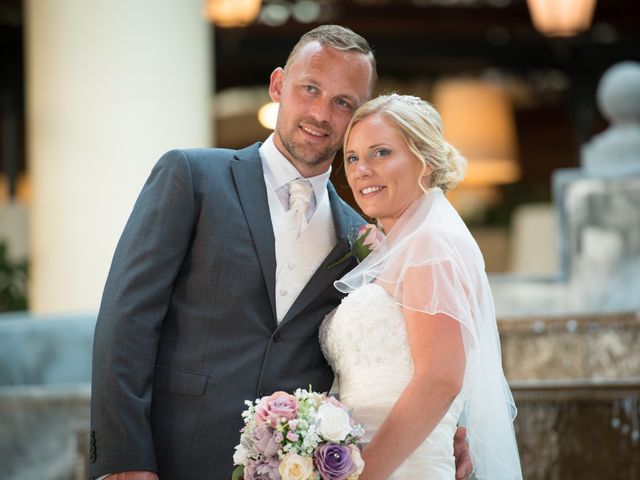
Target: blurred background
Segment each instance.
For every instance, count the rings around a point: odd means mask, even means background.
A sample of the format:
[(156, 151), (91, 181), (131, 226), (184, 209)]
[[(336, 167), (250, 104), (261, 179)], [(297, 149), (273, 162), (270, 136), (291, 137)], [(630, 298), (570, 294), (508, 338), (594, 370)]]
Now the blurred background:
[[(271, 71), (283, 63), (301, 34), (324, 22), (345, 25), (367, 38), (377, 57), (379, 80), (375, 93), (399, 92), (417, 95), (434, 103), (443, 116), (446, 137), (469, 159), (469, 173), (463, 184), (449, 196), (483, 250), (495, 297), (503, 347), (504, 366), (521, 409), (516, 426), (527, 478), (639, 478), (640, 312), (640, 60), (640, 0), (0, 0), (0, 312), (14, 312), (0, 315), (0, 457), (14, 459), (0, 468), (0, 478), (79, 478), (83, 476), (91, 342), (100, 297), (115, 245), (141, 188), (157, 158), (171, 148), (206, 146), (238, 148), (263, 140), (270, 134), (268, 83)], [(353, 202), (337, 157), (331, 179), (345, 200)]]

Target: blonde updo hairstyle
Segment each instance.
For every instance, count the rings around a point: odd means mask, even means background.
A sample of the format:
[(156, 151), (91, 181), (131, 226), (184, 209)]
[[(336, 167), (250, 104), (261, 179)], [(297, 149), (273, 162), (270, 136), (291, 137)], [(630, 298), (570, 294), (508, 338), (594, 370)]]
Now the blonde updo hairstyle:
[(370, 116), (376, 114), (382, 115), (393, 123), (400, 133), (409, 149), (423, 165), (423, 169), (419, 179), (421, 189), (426, 190), (420, 181), (429, 165), (433, 170), (429, 187), (438, 187), (445, 192), (454, 188), (464, 177), (467, 165), (467, 161), (457, 150), (444, 139), (442, 121), (438, 112), (431, 104), (417, 97), (408, 95), (400, 95), (395, 93), (380, 96), (369, 101), (358, 108), (354, 114), (346, 130), (344, 141), (344, 151), (352, 129), (357, 123)]

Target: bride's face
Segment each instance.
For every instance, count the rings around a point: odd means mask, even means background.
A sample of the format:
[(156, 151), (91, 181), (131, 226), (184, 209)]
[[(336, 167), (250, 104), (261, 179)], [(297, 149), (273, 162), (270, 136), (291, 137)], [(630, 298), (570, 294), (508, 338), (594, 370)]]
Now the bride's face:
[[(344, 153), (347, 179), (358, 205), (366, 215), (378, 219), (387, 233), (402, 214), (423, 192), (419, 185), (419, 178), (426, 186), (428, 178), (421, 178), (423, 165), (409, 149), (400, 133), (392, 122), (380, 114), (373, 114), (358, 122), (351, 130)], [(423, 176), (427, 176), (432, 172), (428, 166)]]

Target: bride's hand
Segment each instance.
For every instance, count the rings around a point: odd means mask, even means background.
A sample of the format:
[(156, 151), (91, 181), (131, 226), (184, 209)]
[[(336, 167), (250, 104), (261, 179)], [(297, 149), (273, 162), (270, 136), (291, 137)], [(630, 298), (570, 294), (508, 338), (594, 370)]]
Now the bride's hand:
[(472, 472), (473, 467), (469, 450), (466, 440), (466, 427), (458, 427), (454, 436), (454, 452), (456, 468), (456, 479), (467, 480)]

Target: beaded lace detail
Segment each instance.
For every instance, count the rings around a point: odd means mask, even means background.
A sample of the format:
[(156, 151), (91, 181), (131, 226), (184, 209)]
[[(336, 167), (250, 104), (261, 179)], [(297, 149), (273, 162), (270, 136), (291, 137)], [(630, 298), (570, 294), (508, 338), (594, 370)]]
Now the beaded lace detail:
[(332, 368), (340, 376), (351, 374), (360, 369), (376, 369), (381, 367), (393, 369), (399, 372), (405, 371), (412, 372), (413, 366), (408, 345), (406, 328), (401, 309), (389, 295), (378, 284), (368, 284), (359, 288), (347, 296), (333, 313), (324, 320), (320, 330), (320, 338), (323, 351)]

